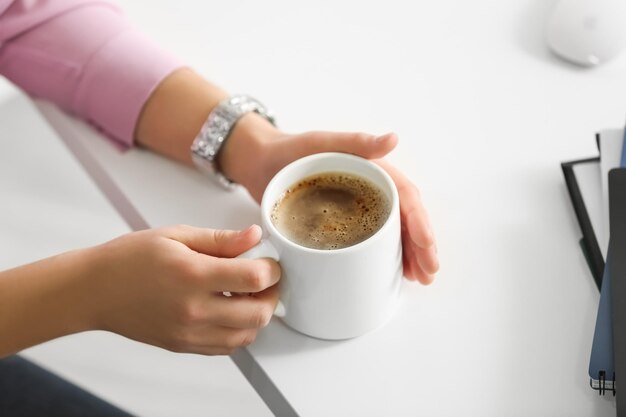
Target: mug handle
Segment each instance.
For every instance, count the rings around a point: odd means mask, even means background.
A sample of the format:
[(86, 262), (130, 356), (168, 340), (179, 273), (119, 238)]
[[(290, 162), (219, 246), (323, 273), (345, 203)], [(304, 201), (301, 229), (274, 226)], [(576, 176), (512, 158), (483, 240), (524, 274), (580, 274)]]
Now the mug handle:
[[(264, 258), (268, 258), (272, 259), (277, 262), (279, 262), (279, 256), (277, 251), (275, 247), (266, 239), (262, 239), (259, 243), (252, 248), (247, 251), (242, 253), (236, 258), (253, 259)], [(284, 304), (279, 300), (275, 309), (274, 315), (278, 317), (284, 317), (286, 314), (286, 310)]]

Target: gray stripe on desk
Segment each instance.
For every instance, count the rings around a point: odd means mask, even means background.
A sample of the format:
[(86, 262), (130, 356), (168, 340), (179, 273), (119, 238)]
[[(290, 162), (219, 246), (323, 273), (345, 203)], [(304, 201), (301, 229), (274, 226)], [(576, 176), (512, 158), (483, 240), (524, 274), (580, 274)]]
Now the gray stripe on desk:
[(299, 416), (280, 391), (246, 348), (241, 348), (234, 352), (230, 357), (268, 407), (277, 416), (283, 417)]
[[(151, 228), (135, 207), (97, 161), (81, 143), (81, 138), (66, 134), (58, 135), (69, 150), (101, 191), (128, 225), (132, 231), (144, 230)], [(67, 121), (59, 117), (53, 112), (46, 111), (45, 106), (52, 104), (35, 102), (36, 106), (48, 121), (53, 121), (53, 124), (63, 125), (67, 125)], [(71, 131), (73, 129), (69, 128), (67, 130)]]

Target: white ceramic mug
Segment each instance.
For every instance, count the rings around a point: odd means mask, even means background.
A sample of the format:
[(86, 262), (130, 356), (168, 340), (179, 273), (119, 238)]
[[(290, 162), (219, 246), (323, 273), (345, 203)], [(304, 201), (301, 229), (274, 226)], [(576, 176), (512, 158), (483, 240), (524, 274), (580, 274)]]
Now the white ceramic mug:
[[(266, 188), (261, 204), (264, 238), (257, 246), (239, 256), (249, 258), (271, 258), (279, 262), (282, 270), (280, 285), (280, 301), (275, 313), (289, 326), (302, 333), (322, 339), (345, 339), (359, 336), (384, 324), (391, 316), (397, 301), (403, 274), (399, 199), (396, 187), (387, 173), (377, 165), (363, 158), (341, 153), (319, 153), (294, 161), (277, 173)], [(384, 192), (391, 204), (390, 213), (385, 223), (374, 235), (362, 242), (342, 249), (326, 250), (308, 248), (289, 240), (276, 229), (270, 217), (275, 204), (286, 190), (305, 177), (329, 171), (350, 173), (368, 179)]]

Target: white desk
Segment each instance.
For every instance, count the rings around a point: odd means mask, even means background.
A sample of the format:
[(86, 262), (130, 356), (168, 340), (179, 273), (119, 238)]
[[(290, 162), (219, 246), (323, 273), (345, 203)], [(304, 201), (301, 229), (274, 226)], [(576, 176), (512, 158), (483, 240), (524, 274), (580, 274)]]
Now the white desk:
[[(206, 3), (127, 0), (130, 15), (147, 31), (186, 58), (198, 69), (234, 92), (249, 92), (276, 109), (279, 123), (288, 130), (329, 129), (380, 132), (395, 130), (402, 142), (390, 158), (421, 187), (437, 233), (442, 269), (433, 286), (405, 285), (400, 311), (386, 327), (358, 339), (342, 342), (324, 342), (299, 335), (274, 320), (255, 344), (235, 357), (252, 383), (276, 412), (291, 409), (301, 416), (389, 415), (598, 416), (615, 414), (614, 401), (599, 396), (588, 387), (587, 369), (598, 295), (577, 243), (580, 235), (567, 195), (558, 162), (595, 154), (594, 131), (624, 123), (626, 81), (626, 56), (598, 69), (589, 71), (571, 67), (550, 56), (543, 43), (544, 24), (550, 1), (440, 1), (421, 4), (405, 2), (320, 1), (306, 4), (281, 0)], [(243, 192), (224, 194), (195, 172), (138, 149), (121, 155), (82, 124), (67, 119), (44, 105), (46, 116), (69, 142), (78, 140), (151, 226), (182, 222), (215, 227), (243, 227), (258, 219), (258, 210)]]

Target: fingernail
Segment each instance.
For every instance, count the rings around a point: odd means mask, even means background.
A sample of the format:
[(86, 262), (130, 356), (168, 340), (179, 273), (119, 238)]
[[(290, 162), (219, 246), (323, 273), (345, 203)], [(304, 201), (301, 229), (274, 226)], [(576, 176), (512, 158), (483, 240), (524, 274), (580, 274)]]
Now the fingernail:
[(257, 226), (259, 225), (253, 224), (247, 228), (240, 231), (239, 230), (239, 235), (245, 235), (249, 233), (254, 229), (258, 229), (261, 227)]
[(393, 132), (389, 132), (376, 138), (376, 142), (381, 142), (387, 140), (393, 136), (394, 134)]
[(428, 244), (427, 248), (428, 247), (430, 247), (434, 245), (436, 246), (435, 234), (434, 233), (432, 225), (429, 218), (428, 213), (426, 213), (425, 216), (425, 221), (426, 219), (425, 225), (426, 237)]
[(432, 230), (433, 229), (427, 228), (424, 232), (424, 236), (420, 238), (420, 242), (413, 241), (413, 242), (416, 246), (421, 248), (424, 249), (428, 249), (432, 247), (436, 244)]

